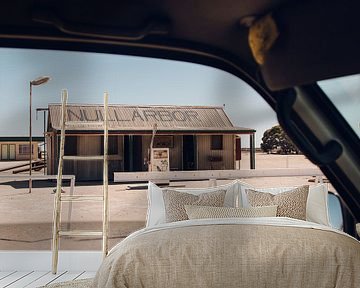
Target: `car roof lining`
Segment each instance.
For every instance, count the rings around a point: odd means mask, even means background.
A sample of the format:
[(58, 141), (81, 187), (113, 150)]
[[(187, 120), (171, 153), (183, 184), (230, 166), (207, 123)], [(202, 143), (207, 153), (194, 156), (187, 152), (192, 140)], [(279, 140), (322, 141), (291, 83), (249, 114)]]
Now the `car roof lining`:
[[(356, 54), (360, 49), (360, 43), (356, 38), (356, 33), (347, 27), (357, 27), (357, 14), (360, 9), (360, 1), (350, 1), (345, 4), (341, 1), (329, 1), (325, 6), (323, 1), (263, 0), (253, 0), (239, 1), (235, 0), (215, 1), (152, 1), (148, 0), (132, 1), (111, 1), (102, 6), (96, 1), (71, 1), (7, 0), (0, 12), (0, 34), (16, 33), (17, 29), (25, 30), (30, 35), (55, 35), (63, 37), (72, 37), (67, 32), (61, 31), (55, 25), (39, 21), (39, 12), (48, 16), (47, 19), (60, 19), (64, 25), (83, 29), (97, 28), (115, 36), (127, 35), (144, 29), (153, 23), (162, 23), (161, 42), (165, 39), (171, 42), (180, 41), (204, 45), (228, 53), (245, 65), (247, 71), (251, 70), (256, 74), (259, 68), (252, 55), (248, 43), (248, 27), (241, 26), (241, 20), (247, 17), (255, 18), (271, 13), (279, 29), (279, 37), (266, 55), (265, 62), (260, 68), (266, 83), (271, 90), (279, 90), (299, 85), (308, 84), (324, 79), (359, 73), (360, 59)], [(150, 33), (143, 39), (135, 39), (145, 42), (157, 42), (156, 33)]]
[(275, 43), (267, 53), (265, 62), (261, 69), (266, 83), (270, 89), (275, 90), (312, 83), (321, 80), (359, 73), (360, 69), (360, 58), (357, 53), (360, 49), (360, 41), (358, 41), (358, 33), (354, 31), (358, 24), (358, 14), (360, 10), (360, 1), (351, 2), (331, 1), (326, 1), (326, 9), (322, 1), (299, 1), (297, 4), (280, 7), (273, 15), (279, 30), (279, 36)]

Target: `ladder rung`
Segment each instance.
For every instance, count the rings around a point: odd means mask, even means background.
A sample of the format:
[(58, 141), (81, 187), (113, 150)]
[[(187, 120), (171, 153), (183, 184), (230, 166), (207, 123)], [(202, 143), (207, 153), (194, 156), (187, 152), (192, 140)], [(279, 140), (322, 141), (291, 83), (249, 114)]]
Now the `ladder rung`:
[(104, 156), (102, 155), (89, 156), (91, 155), (87, 156), (63, 156), (63, 159), (66, 160), (103, 160), (104, 158)]
[(69, 121), (65, 122), (65, 124), (66, 127), (79, 126), (77, 127), (86, 126), (104, 126), (104, 122), (102, 121), (91, 121), (87, 122), (81, 121)]
[(103, 234), (103, 232), (101, 231), (94, 231), (76, 230), (71, 230), (69, 231), (59, 231), (59, 235), (62, 236), (76, 236), (80, 237), (85, 236), (102, 236)]
[(61, 196), (61, 201), (64, 202), (71, 202), (69, 201), (76, 202), (80, 202), (85, 201), (83, 202), (96, 201), (103, 201), (103, 196), (89, 195), (78, 195), (74, 196)]

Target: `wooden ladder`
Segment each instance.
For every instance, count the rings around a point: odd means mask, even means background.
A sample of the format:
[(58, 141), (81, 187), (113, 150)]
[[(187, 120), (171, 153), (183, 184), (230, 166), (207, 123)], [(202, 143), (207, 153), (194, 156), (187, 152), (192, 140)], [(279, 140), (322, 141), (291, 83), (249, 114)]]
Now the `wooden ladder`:
[[(104, 118), (102, 122), (95, 122), (67, 121), (67, 90), (63, 90), (62, 93), (61, 118), (61, 127), (60, 150), (58, 167), (57, 182), (54, 204), (53, 229), (52, 252), (52, 273), (57, 274), (58, 259), (59, 241), (60, 236), (71, 236), (75, 237), (94, 236), (102, 236), (102, 247), (103, 257), (107, 256), (108, 248), (108, 167), (108, 94), (104, 92)], [(66, 160), (103, 160), (103, 196), (87, 195), (77, 195), (63, 196), (61, 192), (62, 190), (62, 179), (63, 161)], [(103, 204), (102, 231), (62, 230), (60, 228), (61, 214), (61, 202), (88, 202), (91, 201), (101, 201)], [(104, 155), (94, 156), (64, 156), (65, 136), (65, 129), (79, 125), (79, 124), (92, 126), (96, 124), (96, 127), (100, 125), (104, 130)]]

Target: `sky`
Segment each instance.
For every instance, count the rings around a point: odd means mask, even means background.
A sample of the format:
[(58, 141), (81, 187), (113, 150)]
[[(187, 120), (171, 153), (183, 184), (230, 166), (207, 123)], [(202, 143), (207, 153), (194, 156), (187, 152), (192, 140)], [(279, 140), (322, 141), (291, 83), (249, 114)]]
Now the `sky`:
[[(51, 81), (43, 85), (33, 87), (33, 136), (41, 136), (43, 132), (43, 113), (36, 119), (35, 109), (47, 107), (49, 103), (60, 103), (62, 89), (68, 89), (70, 103), (82, 103), (101, 104), (103, 100), (103, 91), (109, 92), (109, 104), (205, 105), (218, 106), (225, 106), (225, 111), (236, 126), (256, 129), (256, 147), (260, 146), (262, 136), (265, 130), (277, 124), (276, 114), (257, 92), (242, 80), (226, 72), (213, 68), (201, 65), (170, 60), (164, 60), (139, 57), (93, 53), (4, 48), (0, 48), (0, 88), (2, 103), (0, 107), (0, 136), (27, 136), (29, 121), (29, 82), (37, 77), (46, 75), (51, 77)], [(243, 147), (249, 147), (248, 137), (243, 137), (242, 142)], [(335, 89), (334, 97), (341, 93)], [(323, 85), (331, 88), (332, 83)]]

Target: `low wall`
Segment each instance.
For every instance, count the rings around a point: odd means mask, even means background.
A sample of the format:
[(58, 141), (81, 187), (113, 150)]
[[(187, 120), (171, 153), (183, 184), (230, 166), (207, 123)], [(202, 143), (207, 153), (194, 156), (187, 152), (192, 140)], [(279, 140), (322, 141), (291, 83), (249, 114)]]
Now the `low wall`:
[(324, 176), (320, 169), (314, 168), (307, 169), (295, 168), (278, 168), (276, 169), (266, 169), (256, 170), (252, 169), (248, 170), (209, 170), (187, 171), (150, 172), (114, 172), (114, 182), (124, 183), (133, 182), (163, 181), (201, 180), (208, 179), (234, 179), (243, 178), (266, 177), (281, 177), (304, 176)]

